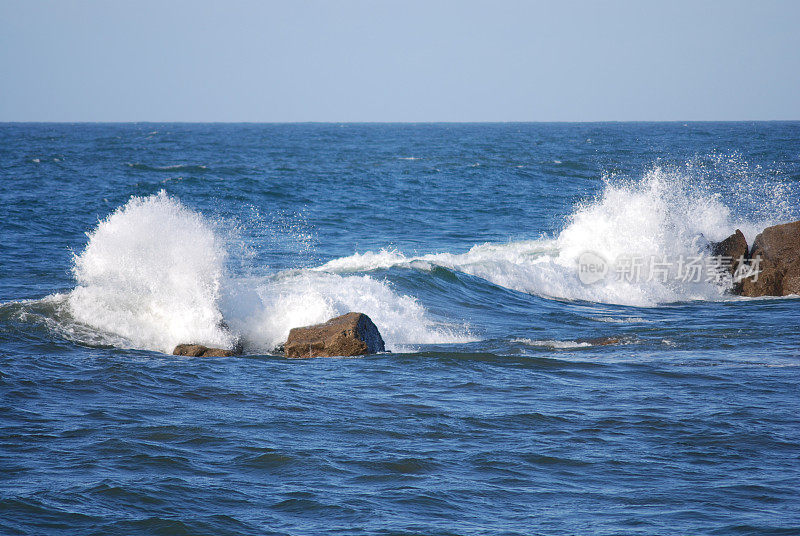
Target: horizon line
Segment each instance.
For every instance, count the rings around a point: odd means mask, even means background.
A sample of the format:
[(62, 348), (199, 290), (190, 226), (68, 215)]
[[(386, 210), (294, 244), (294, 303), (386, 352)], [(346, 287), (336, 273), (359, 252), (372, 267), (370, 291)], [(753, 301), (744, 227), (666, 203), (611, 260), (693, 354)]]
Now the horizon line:
[(0, 120), (0, 124), (239, 124), (264, 125), (321, 124), (319, 125), (348, 124), (373, 125), (384, 124), (412, 125), (453, 124), (591, 124), (614, 123), (755, 123), (800, 122), (800, 119), (697, 119), (683, 120), (679, 119), (657, 120), (640, 120), (516, 120), (468, 121), (318, 121), (314, 120), (296, 121), (238, 121), (166, 120), (121, 120), (117, 121), (103, 120), (50, 121), (46, 120)]

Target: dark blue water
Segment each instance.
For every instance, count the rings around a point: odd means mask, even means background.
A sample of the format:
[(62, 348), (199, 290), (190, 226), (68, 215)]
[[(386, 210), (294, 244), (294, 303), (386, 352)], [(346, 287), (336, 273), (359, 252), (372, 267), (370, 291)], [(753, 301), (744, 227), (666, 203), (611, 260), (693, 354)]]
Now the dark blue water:
[[(1, 124), (0, 146), (0, 534), (56, 534), (800, 534), (799, 300), (731, 298), (725, 282), (615, 278), (587, 285), (578, 279), (578, 256), (587, 250), (611, 258), (704, 255), (703, 244), (742, 229), (750, 241), (766, 225), (800, 219), (800, 123), (723, 123), (372, 125)], [(290, 327), (318, 322), (353, 309), (372, 316), (392, 352), (362, 358), (286, 360), (275, 351)], [(194, 360), (167, 354), (178, 342), (228, 343), (243, 341), (245, 356)]]

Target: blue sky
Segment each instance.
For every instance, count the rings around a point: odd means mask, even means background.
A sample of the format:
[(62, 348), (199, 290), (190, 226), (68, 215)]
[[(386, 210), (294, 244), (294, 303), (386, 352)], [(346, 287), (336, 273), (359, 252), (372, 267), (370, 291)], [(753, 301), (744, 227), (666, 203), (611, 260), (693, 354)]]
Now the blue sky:
[(294, 1), (276, 2), (146, 1), (76, 1), (0, 0), (0, 121), (532, 121), (800, 119), (800, 1), (486, 1)]

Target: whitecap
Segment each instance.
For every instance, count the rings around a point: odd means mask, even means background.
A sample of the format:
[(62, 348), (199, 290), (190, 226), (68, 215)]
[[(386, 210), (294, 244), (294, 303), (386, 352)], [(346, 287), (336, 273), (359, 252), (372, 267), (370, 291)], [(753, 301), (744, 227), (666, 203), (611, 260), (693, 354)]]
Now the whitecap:
[(67, 295), (49, 297), (67, 310), (59, 316), (60, 330), (80, 342), (171, 352), (176, 344), (197, 343), (220, 347), (231, 347), (238, 339), (248, 352), (271, 351), (285, 340), (291, 328), (320, 322), (350, 311), (366, 312), (378, 326), (389, 350), (398, 351), (426, 344), (462, 343), (475, 340), (467, 326), (452, 324), (433, 318), (416, 298), (398, 293), (387, 282), (374, 279), (368, 275), (344, 275), (312, 270), (287, 270), (259, 277), (243, 277), (229, 273), (227, 267), (229, 240), (222, 237), (217, 224), (162, 191), (150, 197), (134, 197), (103, 220), (89, 234), (87, 247), (75, 257), (73, 271), (78, 285)]

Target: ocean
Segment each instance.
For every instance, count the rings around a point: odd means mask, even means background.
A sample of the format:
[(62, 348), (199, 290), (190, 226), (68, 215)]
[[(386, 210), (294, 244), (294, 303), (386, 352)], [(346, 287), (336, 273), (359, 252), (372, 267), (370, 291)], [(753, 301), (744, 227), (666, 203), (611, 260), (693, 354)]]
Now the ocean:
[[(312, 124), (0, 124), (0, 535), (667, 535), (800, 535), (800, 301), (795, 297), (750, 299), (729, 295), (730, 280), (708, 271), (708, 245), (741, 229), (750, 243), (765, 226), (800, 219), (800, 122), (684, 123)], [(285, 359), (276, 351), (292, 327), (313, 324), (352, 310), (368, 314), (382, 333), (388, 352), (356, 358)], [(179, 342), (231, 347), (240, 340), (242, 356), (200, 359), (169, 355)], [(704, 269), (687, 277), (686, 264), (699, 260)]]

